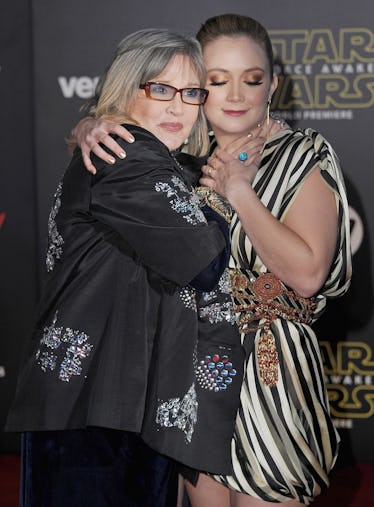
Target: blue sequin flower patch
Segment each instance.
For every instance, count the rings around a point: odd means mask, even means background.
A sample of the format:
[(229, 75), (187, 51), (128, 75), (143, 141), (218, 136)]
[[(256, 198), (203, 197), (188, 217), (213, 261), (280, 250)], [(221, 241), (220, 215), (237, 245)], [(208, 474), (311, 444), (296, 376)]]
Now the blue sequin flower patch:
[[(45, 327), (43, 331), (43, 335), (40, 341), (40, 347), (36, 354), (37, 363), (43, 372), (58, 370), (58, 377), (60, 381), (69, 382), (72, 376), (76, 376), (82, 374), (82, 360), (88, 357), (93, 347), (89, 342), (89, 336), (83, 332), (69, 328), (60, 327), (56, 326), (57, 320), (57, 311), (51, 326)], [(61, 351), (63, 355), (61, 360)]]
[(202, 388), (215, 392), (225, 391), (233, 382), (233, 378), (237, 375), (237, 371), (233, 366), (233, 364), (227, 354), (219, 355), (218, 353), (213, 355), (206, 355), (204, 359), (200, 360), (196, 369), (196, 377), (199, 384)]

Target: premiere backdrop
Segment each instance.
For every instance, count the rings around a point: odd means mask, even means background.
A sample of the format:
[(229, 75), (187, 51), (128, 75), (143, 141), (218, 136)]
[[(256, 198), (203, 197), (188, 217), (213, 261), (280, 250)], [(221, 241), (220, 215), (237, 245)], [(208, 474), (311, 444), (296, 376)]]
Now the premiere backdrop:
[[(236, 12), (256, 17), (270, 30), (281, 84), (271, 105), (274, 111), (296, 126), (311, 126), (324, 134), (338, 153), (346, 179), (351, 210), (352, 244), (354, 255), (354, 277), (350, 294), (331, 304), (318, 326), (333, 416), (343, 438), (341, 463), (374, 462), (374, 440), (372, 436), (374, 417), (374, 311), (373, 306), (374, 167), (373, 156), (374, 112), (374, 7), (372, 0), (313, 0), (290, 0), (232, 1), (204, 0), (141, 2), (74, 0), (18, 0), (1, 7), (0, 31), (0, 95), (3, 117), (1, 121), (0, 246), (0, 424), (3, 424), (13, 391), (23, 342), (27, 337), (44, 267), (47, 221), (52, 196), (68, 160), (64, 139), (80, 116), (79, 108), (92, 94), (99, 75), (104, 69), (120, 39), (130, 32), (150, 26), (167, 27), (186, 33), (195, 33), (205, 18), (225, 12)], [(0, 452), (18, 451), (18, 437), (0, 432)]]

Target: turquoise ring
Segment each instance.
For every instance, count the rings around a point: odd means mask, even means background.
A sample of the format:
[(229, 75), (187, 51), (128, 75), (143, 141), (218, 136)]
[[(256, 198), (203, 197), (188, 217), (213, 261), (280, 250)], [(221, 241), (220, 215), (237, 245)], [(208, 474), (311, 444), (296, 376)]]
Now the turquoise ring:
[(242, 162), (243, 162), (247, 160), (248, 158), (248, 154), (245, 152), (241, 152), (240, 154), (239, 152), (238, 159)]

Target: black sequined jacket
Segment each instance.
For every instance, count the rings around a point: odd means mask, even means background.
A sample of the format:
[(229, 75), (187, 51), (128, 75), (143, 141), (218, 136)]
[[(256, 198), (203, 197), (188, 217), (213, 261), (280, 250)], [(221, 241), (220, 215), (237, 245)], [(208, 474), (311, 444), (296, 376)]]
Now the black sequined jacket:
[[(206, 326), (216, 331), (223, 323), (210, 323), (206, 315), (201, 322), (196, 302), (196, 290), (189, 284), (210, 265), (214, 266), (217, 281), (217, 267), (222, 275), (222, 258), (227, 259), (227, 245), (219, 226), (210, 218), (208, 223), (191, 186), (198, 173), (180, 164), (157, 138), (140, 127), (126, 125), (137, 141), (126, 147), (127, 157), (112, 166), (95, 159), (98, 173), (92, 176), (85, 169), (78, 149), (56, 191), (48, 225), (49, 241), (46, 261), (47, 273), (34, 331), (28, 343), (15, 397), (7, 422), (7, 429), (14, 431), (55, 430), (98, 426), (141, 433), (152, 447), (193, 467), (219, 473), (229, 472), (229, 444), (238, 401), (241, 352), (237, 347), (238, 336), (232, 323), (224, 325), (230, 331), (212, 344)], [(221, 363), (231, 365), (226, 376), (237, 386), (236, 392), (228, 382), (222, 390), (210, 390), (212, 376), (203, 367), (203, 360), (216, 375), (218, 355), (224, 356)], [(218, 443), (221, 429), (227, 433), (225, 448), (208, 459), (201, 450), (201, 442)], [(207, 427), (213, 417), (218, 433), (206, 439)], [(217, 405), (226, 413), (216, 417), (212, 408)], [(203, 339), (198, 348), (198, 329), (201, 325)], [(235, 366), (232, 362), (233, 344), (238, 358)], [(228, 293), (219, 292), (228, 300)]]

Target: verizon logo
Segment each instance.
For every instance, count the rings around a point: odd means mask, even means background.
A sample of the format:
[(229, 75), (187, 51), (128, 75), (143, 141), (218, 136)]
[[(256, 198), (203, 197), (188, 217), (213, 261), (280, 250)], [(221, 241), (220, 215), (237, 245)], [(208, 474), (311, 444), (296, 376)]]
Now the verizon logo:
[(74, 76), (69, 77), (63, 76), (58, 77), (58, 82), (63, 95), (66, 98), (72, 98), (77, 95), (79, 98), (88, 99), (94, 95), (95, 90), (99, 77), (95, 77), (81, 76), (80, 77)]

